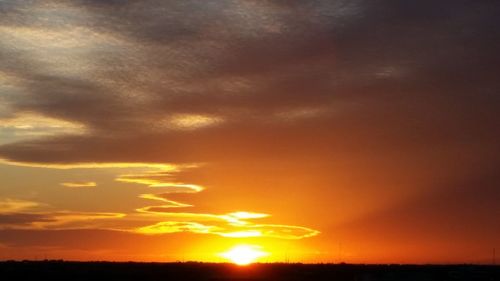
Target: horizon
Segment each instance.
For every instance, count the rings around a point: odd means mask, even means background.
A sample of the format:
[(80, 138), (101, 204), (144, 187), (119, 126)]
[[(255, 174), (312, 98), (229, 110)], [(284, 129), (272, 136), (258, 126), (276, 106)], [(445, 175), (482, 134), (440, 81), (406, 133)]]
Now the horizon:
[(159, 1), (113, 0), (24, 1), (0, 0), (0, 260), (22, 260), (42, 257), (69, 260), (232, 262), (241, 265), (263, 262), (378, 264), (494, 264), (500, 244), (500, 79), (500, 17), (500, 2), (455, 0), (430, 1), (354, 0), (213, 0)]
[(189, 261), (136, 261), (132, 260), (126, 261), (98, 260), (75, 260), (53, 259), (31, 259), (19, 260), (13, 259), (11, 260), (0, 260), (0, 263), (7, 263), (11, 262), (16, 263), (106, 263), (129, 264), (196, 264), (219, 265), (227, 265), (236, 268), (249, 268), (261, 265), (288, 265), (292, 266), (297, 265), (302, 265), (309, 266), (307, 265), (344, 266), (411, 266), (421, 267), (432, 266), (441, 266), (445, 267), (450, 266), (463, 266), (500, 267), (500, 264), (486, 263), (407, 263), (349, 263), (341, 262), (337, 263), (333, 262), (316, 262), (312, 263), (304, 262), (282, 262), (278, 261), (272, 262), (258, 261), (245, 265), (239, 265), (229, 261), (195, 261), (197, 260)]
[(333, 278), (340, 281), (345, 280), (369, 280), (373, 281), (384, 280), (396, 281), (401, 280), (442, 280), (448, 278), (455, 280), (496, 280), (500, 273), (500, 266), (482, 265), (366, 265), (340, 264), (254, 264), (246, 266), (239, 266), (232, 263), (202, 263), (198, 262), (182, 263), (123, 263), (101, 262), (16, 262), (0, 262), (0, 272), (4, 268), (6, 277), (19, 278), (30, 280), (34, 278), (45, 278), (61, 280), (73, 279), (84, 280), (91, 278), (95, 280), (108, 280), (112, 278), (120, 278), (120, 280), (157, 280), (161, 278), (175, 278), (175, 280), (329, 280)]

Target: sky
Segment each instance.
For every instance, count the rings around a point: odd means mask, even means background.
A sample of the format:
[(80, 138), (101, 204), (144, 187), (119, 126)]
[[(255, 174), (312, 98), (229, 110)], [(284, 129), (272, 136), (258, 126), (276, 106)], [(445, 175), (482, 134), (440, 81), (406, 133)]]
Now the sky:
[(195, 0), (173, 1), (145, 0), (74, 0), (62, 1), (0, 0), (0, 259), (37, 259), (167, 261), (224, 261), (220, 253), (238, 245), (250, 245), (268, 253), (261, 261), (382, 263), (490, 263), (494, 247), (500, 250), (500, 97), (499, 93), (500, 3), (496, 1), (441, 0), (402, 1), (390, 0), (288, 0)]

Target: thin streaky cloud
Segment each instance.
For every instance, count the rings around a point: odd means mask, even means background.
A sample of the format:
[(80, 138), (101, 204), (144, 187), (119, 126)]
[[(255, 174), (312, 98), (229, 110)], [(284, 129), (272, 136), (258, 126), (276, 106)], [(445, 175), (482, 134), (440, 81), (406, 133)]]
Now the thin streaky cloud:
[(96, 182), (88, 181), (73, 181), (71, 182), (65, 182), (61, 183), (62, 186), (72, 188), (83, 188), (96, 187), (97, 185), (97, 183)]

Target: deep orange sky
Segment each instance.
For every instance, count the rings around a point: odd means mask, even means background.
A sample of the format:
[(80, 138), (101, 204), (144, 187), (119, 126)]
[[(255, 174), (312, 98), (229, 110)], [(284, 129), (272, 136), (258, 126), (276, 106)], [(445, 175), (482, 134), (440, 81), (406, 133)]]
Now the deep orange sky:
[(250, 244), (270, 253), (260, 261), (399, 263), (490, 263), (493, 248), (500, 248), (500, 176), (498, 172), (500, 161), (500, 106), (498, 70), (500, 63), (499, 5), (493, 1), (314, 1), (126, 1), (0, 1), (0, 259), (43, 259), (168, 261), (185, 260), (222, 261), (220, 253), (236, 245)]

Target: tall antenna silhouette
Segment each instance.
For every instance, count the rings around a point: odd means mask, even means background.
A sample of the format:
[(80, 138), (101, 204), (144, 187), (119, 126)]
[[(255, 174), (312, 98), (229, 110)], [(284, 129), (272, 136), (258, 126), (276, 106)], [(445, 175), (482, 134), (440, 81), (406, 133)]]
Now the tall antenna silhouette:
[(290, 243), (288, 243), (286, 247), (285, 254), (285, 263), (288, 264), (290, 263), (289, 251), (290, 247)]
[(342, 263), (343, 262), (342, 257), (342, 244), (340, 241), (338, 244), (338, 263)]

